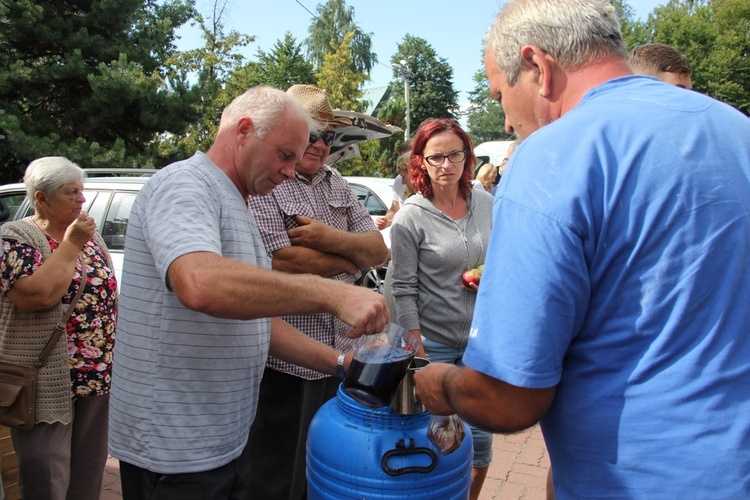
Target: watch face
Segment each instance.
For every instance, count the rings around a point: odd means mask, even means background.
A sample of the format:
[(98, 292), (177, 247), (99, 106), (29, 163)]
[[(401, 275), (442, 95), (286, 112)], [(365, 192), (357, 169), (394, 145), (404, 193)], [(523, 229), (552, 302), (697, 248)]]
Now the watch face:
[(344, 361), (345, 359), (345, 353), (340, 353), (337, 359), (337, 363), (336, 370), (338, 376), (343, 378), (345, 375)]

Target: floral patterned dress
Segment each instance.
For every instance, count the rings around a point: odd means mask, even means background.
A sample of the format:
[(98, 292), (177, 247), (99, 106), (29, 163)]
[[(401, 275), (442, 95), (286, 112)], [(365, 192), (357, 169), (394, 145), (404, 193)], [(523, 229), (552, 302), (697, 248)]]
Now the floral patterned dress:
[[(87, 274), (86, 287), (75, 309), (67, 323), (67, 341), (71, 378), (71, 393), (73, 400), (80, 397), (105, 395), (109, 392), (111, 381), (112, 361), (117, 315), (116, 307), (117, 299), (117, 283), (114, 270), (109, 267), (104, 253), (92, 238), (82, 249), (84, 255)], [(43, 262), (41, 253), (31, 246), (13, 240), (3, 239), (2, 244), (4, 257), (0, 266), (0, 288), (6, 293), (16, 281), (32, 274)], [(66, 309), (81, 284), (80, 264), (77, 264), (71, 285), (61, 301)], [(53, 252), (59, 247), (59, 243), (48, 236), (49, 245)]]

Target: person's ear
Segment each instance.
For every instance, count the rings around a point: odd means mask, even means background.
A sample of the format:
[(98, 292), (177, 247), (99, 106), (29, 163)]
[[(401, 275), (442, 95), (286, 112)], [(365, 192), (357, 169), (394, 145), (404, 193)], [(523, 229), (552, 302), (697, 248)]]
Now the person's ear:
[(554, 61), (550, 55), (538, 47), (531, 45), (526, 45), (521, 50), (521, 57), (524, 68), (532, 72), (535, 82), (538, 87), (540, 96), (547, 98), (551, 95), (552, 89), (552, 75), (555, 65)]
[(236, 129), (237, 133), (241, 135), (246, 138), (250, 135), (255, 133), (255, 129), (253, 121), (250, 117), (243, 117), (237, 122)]
[(36, 201), (37, 206), (42, 205), (46, 205), (48, 202), (48, 197), (46, 193), (40, 190), (38, 190), (34, 193), (34, 197)]

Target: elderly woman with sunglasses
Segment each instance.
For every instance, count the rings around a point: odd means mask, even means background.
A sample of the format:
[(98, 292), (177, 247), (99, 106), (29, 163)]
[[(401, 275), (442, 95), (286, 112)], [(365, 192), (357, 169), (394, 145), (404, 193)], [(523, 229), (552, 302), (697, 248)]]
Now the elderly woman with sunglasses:
[[(64, 157), (44, 157), (30, 163), (24, 177), (28, 198), (36, 213), (32, 216), (2, 226), (3, 257), (0, 264), (1, 320), (0, 360), (31, 365), (50, 339), (57, 323), (65, 320), (64, 315), (73, 299), (77, 302), (66, 324), (66, 333), (57, 340), (39, 374), (35, 406), (35, 425), (30, 430), (10, 429), (19, 465), (19, 482), (23, 499), (99, 499), (104, 467), (107, 459), (108, 405), (116, 321), (117, 283), (106, 246), (96, 232), (94, 220), (81, 210), (85, 201), (83, 190), (84, 171)], [(83, 287), (79, 300), (76, 292)]]
[[(486, 192), (472, 189), (471, 177), (476, 160), (470, 138), (456, 122), (446, 119), (429, 119), (422, 123), (414, 138), (409, 166), (412, 182), (417, 194), (409, 198), (395, 216), (391, 231), (392, 271), (391, 292), (395, 305), (395, 316), (399, 324), (421, 338), (422, 347), (416, 355), (425, 355), (432, 361), (460, 364), (468, 340), (478, 285), (462, 286), (461, 274), (484, 263), (491, 228), (493, 196)], [(492, 456), (492, 435), (473, 428), (474, 462), (470, 499), (478, 498)]]

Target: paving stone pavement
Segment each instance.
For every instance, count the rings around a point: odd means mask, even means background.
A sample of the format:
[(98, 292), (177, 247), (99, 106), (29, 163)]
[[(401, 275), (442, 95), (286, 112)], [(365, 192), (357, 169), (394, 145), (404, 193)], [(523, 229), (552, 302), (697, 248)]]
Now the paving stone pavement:
[[(546, 475), (550, 466), (549, 459), (540, 428), (535, 426), (525, 431), (511, 435), (495, 435), (493, 445), (493, 459), (479, 500), (546, 500)], [(110, 457), (105, 468), (102, 492), (99, 500), (114, 500), (122, 498), (120, 483), (118, 461)]]
[(541, 429), (538, 425), (520, 433), (509, 435), (495, 435), (493, 443), (493, 458), (479, 500), (546, 500), (546, 479), (550, 464)]

